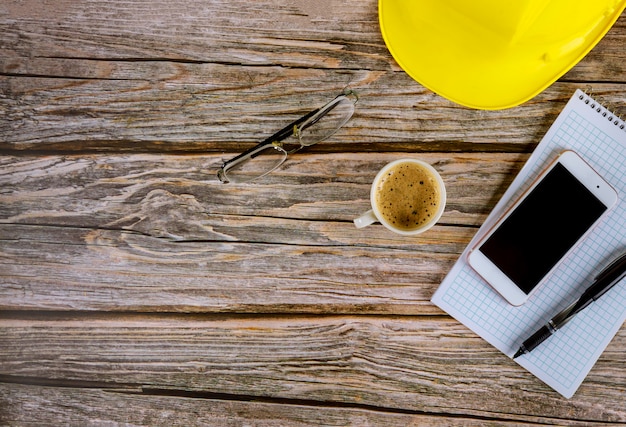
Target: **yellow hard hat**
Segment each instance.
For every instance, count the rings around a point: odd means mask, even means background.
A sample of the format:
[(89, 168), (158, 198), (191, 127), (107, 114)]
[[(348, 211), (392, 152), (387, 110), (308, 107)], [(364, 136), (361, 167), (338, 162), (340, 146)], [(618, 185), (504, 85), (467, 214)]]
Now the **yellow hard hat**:
[(427, 88), (456, 103), (477, 109), (502, 109), (519, 105), (538, 94), (570, 69), (590, 51), (612, 26), (626, 6), (625, 0), (379, 0), (379, 19), (383, 37), (391, 53), (400, 66), (413, 78)]

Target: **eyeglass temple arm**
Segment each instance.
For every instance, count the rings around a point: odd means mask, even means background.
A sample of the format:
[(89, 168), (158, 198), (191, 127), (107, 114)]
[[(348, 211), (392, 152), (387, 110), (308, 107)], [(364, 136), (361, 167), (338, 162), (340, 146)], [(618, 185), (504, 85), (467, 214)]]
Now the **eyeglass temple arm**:
[(338, 99), (343, 97), (348, 99), (348, 96), (354, 96), (354, 101), (352, 101), (355, 105), (358, 101), (358, 94), (351, 89), (347, 89), (337, 96), (330, 102), (324, 106), (320, 108), (308, 117), (312, 117), (319, 112), (321, 112), (319, 115), (309, 122), (304, 123), (301, 130), (305, 129), (317, 123), (318, 121), (335, 108), (337, 107), (338, 103)]

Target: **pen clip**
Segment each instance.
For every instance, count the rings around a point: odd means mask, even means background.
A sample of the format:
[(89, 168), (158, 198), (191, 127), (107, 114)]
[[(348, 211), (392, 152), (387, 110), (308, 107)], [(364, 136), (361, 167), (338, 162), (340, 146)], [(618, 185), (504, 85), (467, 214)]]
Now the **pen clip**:
[(577, 302), (572, 312), (574, 314), (582, 310), (593, 301), (598, 299), (626, 276), (626, 252), (625, 252), (612, 262), (597, 275), (592, 286), (589, 287), (581, 296)]
[(622, 273), (626, 272), (626, 252), (625, 252), (606, 267), (596, 276), (595, 281), (601, 281), (607, 277), (616, 273), (621, 270)]

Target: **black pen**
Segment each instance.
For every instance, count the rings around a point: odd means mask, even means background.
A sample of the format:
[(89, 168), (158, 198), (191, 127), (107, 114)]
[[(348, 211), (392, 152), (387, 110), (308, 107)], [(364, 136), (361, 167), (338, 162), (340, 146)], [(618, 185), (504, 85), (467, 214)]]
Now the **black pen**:
[(626, 276), (626, 253), (624, 253), (605, 268), (594, 280), (593, 284), (582, 294), (580, 298), (555, 316), (544, 326), (534, 333), (531, 337), (524, 341), (513, 357), (513, 359), (530, 352), (573, 318), (574, 316), (603, 295)]

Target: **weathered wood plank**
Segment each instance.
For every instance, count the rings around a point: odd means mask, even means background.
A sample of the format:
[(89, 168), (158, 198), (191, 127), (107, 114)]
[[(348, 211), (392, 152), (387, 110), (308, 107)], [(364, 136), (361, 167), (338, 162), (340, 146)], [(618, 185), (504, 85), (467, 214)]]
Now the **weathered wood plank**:
[(363, 2), (358, 0), (336, 1), (318, 9), (321, 15), (311, 9), (316, 7), (303, 0), (286, 2), (275, 0), (254, 1), (188, 0), (174, 4), (163, 1), (147, 3), (112, 0), (96, 3), (89, 1), (73, 1), (65, 7), (56, 3), (47, 7), (36, 1), (6, 0), (3, 5), (5, 10), (2, 19), (6, 29), (2, 39), (5, 49), (26, 57), (57, 57), (190, 60), (247, 65), (261, 65), (274, 64), (286, 67), (317, 68), (352, 68), (389, 69), (393, 64), (378, 30), (376, 2)]
[[(369, 209), (369, 194), (371, 183), (378, 170), (390, 161), (404, 157), (420, 158), (434, 165), (441, 174), (446, 185), (448, 202), (441, 223), (479, 226), (529, 156), (523, 154), (413, 153), (346, 153), (318, 154), (307, 149), (289, 157), (281, 167), (262, 179), (249, 184), (221, 184), (216, 177), (217, 168), (232, 155), (79, 155), (65, 156), (53, 155), (30, 157), (0, 156), (0, 223), (56, 225), (141, 231), (152, 236), (165, 237), (170, 231), (173, 239), (210, 239), (209, 226), (228, 225), (221, 216), (254, 216), (255, 220), (268, 222), (275, 218), (303, 221), (349, 221)], [(353, 230), (353, 237), (328, 238), (326, 243), (364, 244), (364, 231)], [(274, 242), (273, 234), (267, 233), (262, 242)], [(365, 236), (371, 236), (379, 227), (368, 228)], [(399, 241), (412, 241), (385, 232)], [(304, 237), (301, 243), (314, 243)]]
[(624, 330), (618, 333), (575, 396), (567, 401), (458, 323), (445, 317), (372, 318), (354, 317), (239, 318), (223, 319), (196, 317), (82, 316), (77, 318), (1, 319), (0, 335), (0, 372), (6, 380), (102, 383), (102, 387), (116, 388), (139, 387), (145, 390), (221, 393), (251, 397), (292, 399), (414, 411), (451, 416), (470, 416), (491, 419), (539, 421), (561, 423), (567, 420), (625, 423), (626, 415), (623, 399), (626, 383), (624, 370), (626, 337)]
[[(231, 242), (177, 242), (131, 232), (52, 227), (4, 225), (0, 227), (1, 240), (0, 259), (0, 309), (146, 311), (241, 312), (274, 312), (425, 313), (440, 312), (428, 302), (434, 291), (456, 259), (458, 254), (433, 253), (396, 248), (247, 243)], [(469, 240), (471, 234), (463, 230), (451, 231), (443, 229), (445, 234)]]
[(379, 225), (358, 231), (351, 220), (369, 208), (369, 185), (380, 166), (404, 154), (300, 154), (258, 184), (224, 185), (205, 172), (217, 156), (93, 155), (84, 156), (0, 157), (0, 279), (0, 305), (3, 309), (276, 312), (439, 313), (428, 300), (499, 196), (525, 156), (510, 154), (419, 154), (441, 171), (448, 188), (448, 205), (440, 224), (425, 234), (408, 238), (395, 235)]
[[(449, 102), (414, 83), (403, 73), (364, 71), (351, 71), (347, 74), (330, 71), (254, 67), (247, 69), (218, 65), (176, 65), (167, 66), (172, 70), (159, 76), (162, 66), (135, 80), (56, 79), (25, 77), (0, 77), (0, 86), (7, 95), (0, 100), (0, 110), (7, 120), (0, 121), (0, 149), (7, 151), (41, 150), (65, 152), (96, 151), (217, 152), (241, 150), (258, 142), (310, 110), (324, 104), (349, 84), (362, 94), (354, 115), (347, 125), (329, 140), (311, 149), (318, 151), (345, 151), (348, 144), (355, 151), (506, 151), (527, 152), (537, 144), (575, 89), (585, 85), (578, 83), (557, 83), (534, 99), (516, 108), (494, 112), (467, 109)], [(593, 84), (594, 90), (608, 102), (619, 103), (626, 91), (625, 84)], [(179, 78), (188, 74), (207, 77), (205, 82), (189, 83)]]
[[(309, 426), (384, 426), (389, 427), (426, 426), (451, 427), (530, 426), (545, 425), (542, 417), (523, 417), (531, 421), (521, 421), (515, 417), (510, 420), (464, 416), (428, 415), (418, 411), (412, 414), (408, 411), (397, 412), (380, 410), (374, 408), (325, 406), (321, 403), (308, 401), (290, 403), (283, 401), (279, 403), (260, 402), (258, 397), (249, 401), (244, 397), (240, 400), (218, 400), (215, 396), (199, 393), (185, 393), (181, 395), (153, 394), (130, 390), (125, 391), (90, 388), (55, 387), (0, 383), (0, 423), (7, 425), (145, 425), (238, 427), (243, 426), (267, 427), (274, 426), (304, 427)], [(579, 425), (577, 420), (559, 420), (559, 425)]]

